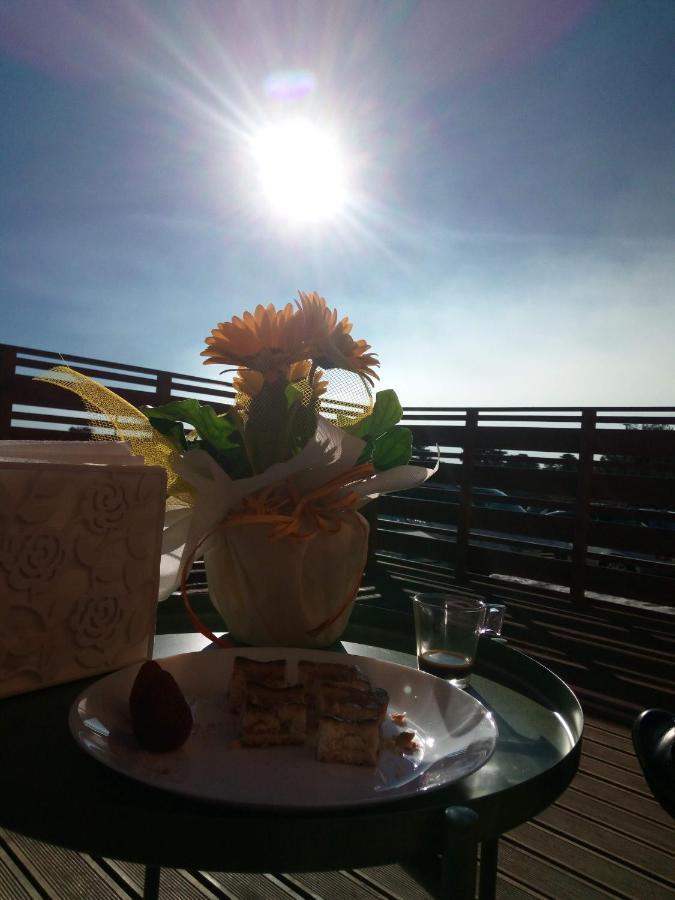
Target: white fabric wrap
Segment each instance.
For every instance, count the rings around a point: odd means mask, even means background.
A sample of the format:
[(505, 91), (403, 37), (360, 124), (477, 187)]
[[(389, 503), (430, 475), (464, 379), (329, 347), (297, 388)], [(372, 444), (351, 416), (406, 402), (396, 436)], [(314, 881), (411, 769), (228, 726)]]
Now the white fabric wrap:
[[(179, 587), (181, 571), (192, 553), (200, 554), (203, 542), (210, 596), (236, 638), (247, 643), (268, 643), (263, 634), (275, 634), (274, 643), (288, 646), (292, 635), (304, 634), (336, 613), (345, 602), (364, 567), (367, 554), (367, 522), (355, 512), (344, 512), (338, 533), (321, 532), (311, 541), (300, 541), (291, 537), (274, 542), (268, 539), (271, 526), (257, 525), (217, 528), (245, 496), (291, 477), (301, 495), (311, 492), (354, 467), (365, 444), (319, 416), (316, 432), (300, 454), (285, 463), (272, 466), (261, 475), (233, 481), (204, 450), (191, 450), (182, 459), (177, 473), (196, 490), (196, 502), (192, 508), (167, 510), (162, 551), (159, 600), (165, 599)], [(437, 469), (404, 465), (373, 476), (359, 484), (345, 488), (345, 493), (357, 493), (360, 508), (382, 493), (410, 488), (425, 482)], [(348, 609), (329, 630), (316, 637), (318, 647), (333, 643), (349, 616)]]
[(336, 642), (346, 627), (366, 561), (368, 546), (368, 524), (358, 512), (340, 514), (340, 529), (335, 532), (320, 531), (310, 540), (303, 541), (293, 537), (270, 540), (273, 526), (265, 524), (241, 524), (219, 530), (207, 543), (204, 555), (210, 598), (235, 639), (246, 644), (276, 646), (327, 647)]

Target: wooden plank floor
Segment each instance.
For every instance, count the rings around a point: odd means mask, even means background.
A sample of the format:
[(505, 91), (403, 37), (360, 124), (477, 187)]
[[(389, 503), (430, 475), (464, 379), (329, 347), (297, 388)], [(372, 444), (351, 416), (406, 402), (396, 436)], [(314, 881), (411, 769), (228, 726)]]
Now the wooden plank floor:
[[(502, 900), (525, 900), (530, 897), (557, 900), (595, 900), (601, 898), (626, 898), (630, 900), (671, 900), (675, 897), (675, 824), (650, 795), (635, 756), (628, 728), (596, 717), (587, 718), (580, 770), (566, 793), (538, 818), (510, 832), (501, 842), (497, 896)], [(429, 900), (430, 895), (399, 866), (389, 866), (361, 870), (323, 873), (247, 875), (162, 870), (161, 898), (230, 898), (236, 900), (288, 900), (292, 898), (332, 900)], [(0, 900), (37, 900), (102, 900), (141, 897), (143, 871), (140, 866), (99, 859), (56, 848), (6, 831), (0, 831)]]

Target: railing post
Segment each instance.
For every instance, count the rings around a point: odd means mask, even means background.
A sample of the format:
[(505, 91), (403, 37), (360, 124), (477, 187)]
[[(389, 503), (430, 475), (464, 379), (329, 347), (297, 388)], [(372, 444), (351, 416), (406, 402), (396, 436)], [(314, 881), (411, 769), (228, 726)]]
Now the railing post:
[(171, 401), (172, 382), (172, 378), (170, 373), (163, 371), (157, 372), (157, 387), (156, 391), (157, 405), (163, 405)]
[(464, 443), (462, 449), (462, 463), (460, 501), (457, 526), (455, 571), (456, 579), (461, 582), (468, 579), (468, 552), (471, 523), (472, 496), (473, 490), (473, 472), (476, 453), (478, 422), (479, 411), (475, 409), (467, 409), (466, 414)]
[(17, 352), (15, 348), (5, 347), (0, 350), (0, 439), (6, 440), (11, 438), (11, 425)]
[(575, 606), (585, 606), (585, 575), (590, 524), (590, 509), (593, 466), (594, 439), (597, 416), (596, 410), (583, 410), (582, 415), (577, 481), (576, 511), (572, 553), (572, 567), (570, 587), (570, 596)]

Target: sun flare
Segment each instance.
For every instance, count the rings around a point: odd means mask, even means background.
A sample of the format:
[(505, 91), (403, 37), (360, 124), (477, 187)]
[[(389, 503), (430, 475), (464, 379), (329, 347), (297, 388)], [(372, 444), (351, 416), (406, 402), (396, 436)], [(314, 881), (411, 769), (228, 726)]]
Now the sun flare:
[(339, 146), (334, 137), (308, 122), (301, 120), (291, 120), (264, 128), (253, 140), (253, 150), (264, 195), (274, 212), (288, 221), (311, 222), (335, 218), (345, 206), (347, 195), (345, 169)]

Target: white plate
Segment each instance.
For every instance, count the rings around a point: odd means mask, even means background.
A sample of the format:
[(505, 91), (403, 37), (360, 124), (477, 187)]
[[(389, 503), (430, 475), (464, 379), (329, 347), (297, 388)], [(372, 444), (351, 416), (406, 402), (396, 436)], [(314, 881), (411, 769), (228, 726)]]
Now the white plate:
[[(414, 669), (363, 657), (320, 651), (271, 648), (243, 648), (183, 654), (161, 660), (161, 666), (172, 673), (189, 701), (195, 722), (192, 735), (180, 750), (158, 754), (141, 750), (133, 736), (128, 708), (128, 698), (139, 664), (109, 675), (89, 686), (72, 705), (69, 718), (71, 733), (84, 750), (108, 767), (144, 783), (193, 798), (251, 806), (296, 808), (345, 807), (394, 799), (445, 786), (479, 769), (490, 757), (496, 744), (497, 728), (490, 712), (470, 695), (440, 679)], [(404, 730), (415, 730), (420, 750), (405, 757), (383, 749), (376, 769), (318, 762), (311, 747), (245, 748), (236, 746), (237, 720), (227, 711), (226, 691), (235, 654), (261, 660), (287, 658), (289, 681), (293, 680), (298, 659), (357, 664), (374, 685), (386, 689), (390, 697), (389, 712), (407, 712), (406, 726), (398, 727), (387, 717), (383, 729), (385, 736)]]

